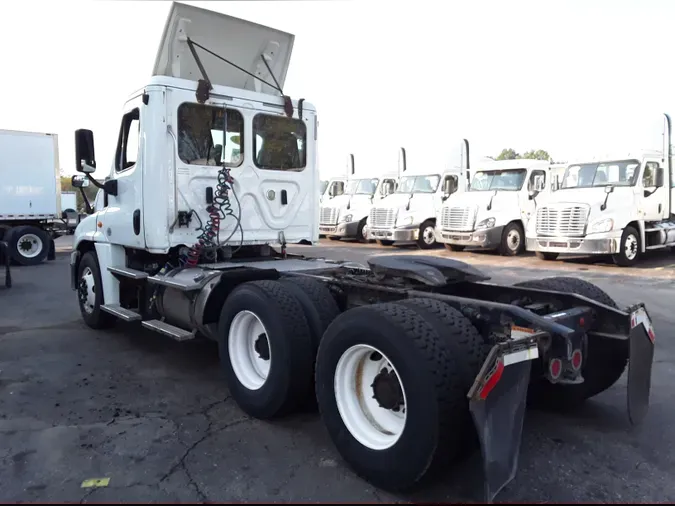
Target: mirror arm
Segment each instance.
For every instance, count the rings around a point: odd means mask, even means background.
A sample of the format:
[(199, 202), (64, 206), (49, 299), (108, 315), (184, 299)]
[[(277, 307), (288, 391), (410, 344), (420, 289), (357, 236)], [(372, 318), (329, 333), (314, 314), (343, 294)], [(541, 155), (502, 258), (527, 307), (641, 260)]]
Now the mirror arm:
[(93, 214), (94, 210), (91, 206), (89, 202), (85, 192), (84, 193), (84, 188), (80, 187), (79, 189), (84, 203), (87, 214)]
[[(98, 188), (104, 190), (104, 185), (100, 183), (95, 179), (92, 177), (90, 173), (86, 173), (85, 175), (92, 184)], [(85, 165), (87, 164), (82, 164)]]

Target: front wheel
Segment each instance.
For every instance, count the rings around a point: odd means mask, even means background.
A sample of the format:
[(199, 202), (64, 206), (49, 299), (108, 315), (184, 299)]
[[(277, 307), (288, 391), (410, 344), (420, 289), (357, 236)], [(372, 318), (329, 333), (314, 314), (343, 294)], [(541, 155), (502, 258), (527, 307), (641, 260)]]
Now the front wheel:
[(639, 233), (633, 226), (627, 226), (623, 231), (619, 246), (619, 252), (613, 255), (613, 259), (615, 264), (622, 267), (629, 267), (635, 265), (640, 260), (641, 254), (641, 242)]
[(464, 251), (465, 247), (466, 246), (460, 245), (456, 245), (452, 244), (444, 243), (446, 250), (453, 252), (460, 252)]
[(553, 261), (557, 259), (559, 255), (558, 253), (546, 252), (537, 251), (536, 253), (535, 251), (535, 256), (540, 259), (546, 261)]
[(525, 249), (524, 232), (522, 227), (519, 223), (513, 222), (515, 223), (510, 223), (504, 228), (499, 250), (501, 255), (506, 256), (516, 256), (521, 254)]
[(466, 410), (465, 390), (455, 356), (446, 337), (442, 335), (413, 308), (392, 303), (368, 305), (351, 309), (338, 316), (327, 329), (320, 344), (316, 364), (316, 392), (321, 416), (331, 438), (341, 456), (357, 474), (375, 486), (391, 491), (400, 491), (413, 488), (460, 453), (463, 436), (459, 420), (465, 420), (460, 414)]
[(116, 317), (100, 309), (104, 302), (100, 267), (96, 255), (92, 250), (84, 254), (80, 262), (78, 270), (78, 284), (77, 289), (79, 308), (84, 321), (90, 327), (96, 329), (100, 329), (112, 327), (116, 321)]
[(435, 226), (433, 222), (429, 220), (427, 220), (420, 226), (418, 239), (417, 244), (420, 249), (430, 249), (434, 247), (436, 243), (435, 234)]

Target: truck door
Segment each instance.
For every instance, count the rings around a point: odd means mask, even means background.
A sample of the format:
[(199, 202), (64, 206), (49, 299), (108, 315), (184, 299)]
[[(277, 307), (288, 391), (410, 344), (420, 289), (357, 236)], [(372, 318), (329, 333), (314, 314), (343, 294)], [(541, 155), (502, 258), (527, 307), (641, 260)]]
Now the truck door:
[(126, 103), (121, 123), (111, 178), (117, 180), (117, 196), (108, 195), (108, 203), (105, 211), (104, 230), (109, 240), (116, 244), (137, 248), (143, 248), (145, 243), (142, 214), (143, 198), (143, 145), (139, 142), (145, 107), (140, 95)]
[(643, 219), (650, 221), (657, 221), (661, 220), (667, 205), (667, 192), (670, 189), (665, 187), (656, 188), (656, 177), (657, 169), (661, 166), (658, 161), (654, 160), (645, 162), (640, 183), (637, 183), (641, 193), (638, 198), (641, 202), (640, 208), (643, 210)]
[[(525, 185), (525, 191), (519, 192), (519, 199), (520, 215), (523, 221), (524, 228), (527, 228), (527, 224), (529, 220), (535, 214), (537, 198), (542, 199), (546, 190), (545, 190), (537, 194), (535, 191), (535, 179), (538, 177), (544, 177), (544, 188), (548, 188), (549, 183), (549, 179), (547, 176), (547, 171), (540, 169), (536, 169), (531, 171)], [(534, 195), (534, 199), (530, 197)]]

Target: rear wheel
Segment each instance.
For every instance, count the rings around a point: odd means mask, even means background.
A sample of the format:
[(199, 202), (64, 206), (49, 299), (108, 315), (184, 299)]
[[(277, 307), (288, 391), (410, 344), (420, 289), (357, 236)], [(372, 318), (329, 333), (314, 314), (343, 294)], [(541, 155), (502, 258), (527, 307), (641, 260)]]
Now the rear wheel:
[[(588, 345), (581, 370), (585, 382), (575, 385), (553, 384), (537, 374), (544, 370), (539, 367), (533, 368), (533, 376), (529, 391), (530, 400), (536, 404), (553, 407), (561, 406), (566, 407), (577, 405), (590, 398), (608, 389), (617, 382), (625, 370), (628, 361), (629, 351), (629, 342), (599, 337), (588, 338)], [(567, 277), (553, 277), (539, 280), (534, 280), (518, 283), (516, 286), (578, 294), (615, 308), (619, 307), (610, 296), (597, 286), (582, 279)]]
[(19, 226), (10, 230), (7, 239), (12, 258), (16, 262), (21, 265), (28, 266), (36, 265), (44, 262), (48, 255), (49, 251), (49, 235), (43, 230), (33, 226)]
[(321, 416), (338, 451), (356, 473), (374, 485), (387, 490), (398, 491), (412, 488), (459, 454), (461, 447), (463, 417), (457, 415), (466, 409), (464, 383), (448, 340), (444, 337), (413, 308), (392, 303), (363, 306), (346, 311), (336, 318), (324, 334), (318, 351), (316, 367), (316, 390)]
[(313, 361), (314, 355), (310, 328), (301, 303), (285, 285), (277, 281), (264, 280), (244, 283), (233, 290), (226, 300), (221, 312), (219, 323), (219, 351), (221, 362), (232, 397), (247, 414), (256, 418), (267, 419), (286, 414), (302, 404), (311, 391)]

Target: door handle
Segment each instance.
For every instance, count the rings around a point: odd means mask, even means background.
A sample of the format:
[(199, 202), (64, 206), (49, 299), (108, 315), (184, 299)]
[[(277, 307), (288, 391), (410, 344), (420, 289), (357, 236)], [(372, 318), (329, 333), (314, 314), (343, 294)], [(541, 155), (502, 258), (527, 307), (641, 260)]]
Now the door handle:
[(281, 205), (287, 205), (287, 192), (284, 188), (282, 191), (281, 189)]
[(140, 209), (136, 209), (133, 213), (133, 228), (135, 235), (139, 235), (140, 233), (140, 222), (141, 214)]

